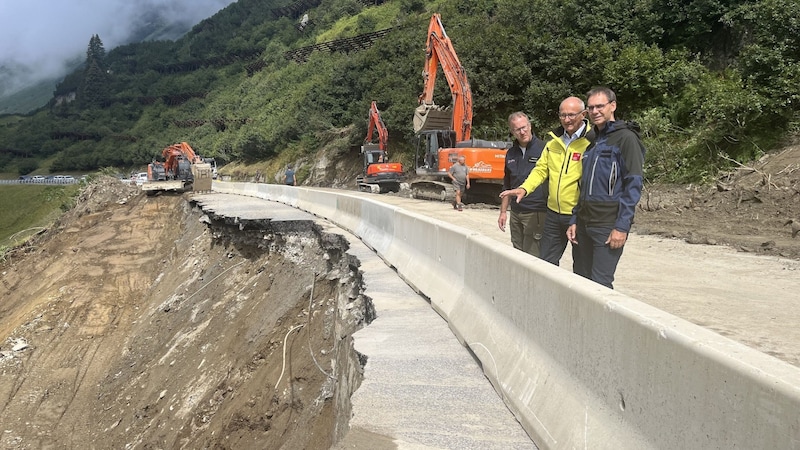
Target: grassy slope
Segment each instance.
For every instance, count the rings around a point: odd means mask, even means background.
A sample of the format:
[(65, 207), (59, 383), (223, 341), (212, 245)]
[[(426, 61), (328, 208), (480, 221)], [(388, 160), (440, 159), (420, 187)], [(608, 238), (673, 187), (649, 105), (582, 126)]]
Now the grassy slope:
[[(16, 185), (0, 185), (0, 237), (0, 248), (19, 244), (18, 239), (8, 239), (21, 231), (49, 226), (64, 210), (72, 205), (73, 199), (79, 189), (79, 184), (66, 186)], [(24, 238), (29, 233), (20, 233), (18, 238)]]

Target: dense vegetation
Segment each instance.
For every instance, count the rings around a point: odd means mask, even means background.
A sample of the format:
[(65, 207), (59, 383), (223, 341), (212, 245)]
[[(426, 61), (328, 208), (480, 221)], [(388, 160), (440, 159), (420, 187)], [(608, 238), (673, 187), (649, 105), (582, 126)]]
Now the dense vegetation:
[[(349, 129), (351, 144), (360, 143), (366, 131), (366, 113), (372, 99), (377, 101), (390, 134), (390, 147), (395, 154), (411, 152), (413, 137), (411, 116), (421, 89), (426, 31), (431, 12), (439, 12), (467, 73), (474, 95), (474, 137), (507, 137), (506, 116), (516, 110), (528, 111), (540, 135), (555, 124), (559, 100), (569, 95), (582, 95), (596, 85), (609, 85), (618, 94), (618, 118), (640, 121), (648, 147), (647, 178), (686, 181), (710, 177), (730, 159), (747, 160), (776, 146), (782, 137), (797, 133), (800, 126), (800, 26), (794, 0), (701, 0), (678, 2), (670, 0), (598, 1), (536, 0), (523, 3), (511, 0), (391, 0), (383, 2), (327, 0), (307, 11), (312, 22), (300, 32), (297, 14), (280, 15), (277, 8), (290, 6), (289, 0), (240, 0), (197, 25), (181, 39), (127, 45), (104, 52), (100, 35), (91, 37), (85, 67), (66, 77), (58, 86), (51, 104), (24, 117), (0, 116), (0, 171), (28, 173), (47, 161), (51, 171), (88, 170), (111, 166), (129, 168), (147, 163), (168, 144), (187, 140), (199, 152), (223, 162), (294, 158), (317, 150), (333, 130)], [(389, 28), (393, 31), (360, 52), (312, 52), (304, 63), (287, 59), (288, 50)], [(435, 96), (439, 105), (450, 102), (446, 85), (442, 80)]]

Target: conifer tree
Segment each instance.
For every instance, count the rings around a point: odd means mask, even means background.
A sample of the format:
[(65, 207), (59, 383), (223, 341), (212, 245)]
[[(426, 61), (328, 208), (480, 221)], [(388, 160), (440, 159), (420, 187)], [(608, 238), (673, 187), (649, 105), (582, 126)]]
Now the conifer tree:
[(104, 102), (108, 95), (108, 78), (105, 66), (105, 52), (104, 47), (99, 35), (93, 35), (90, 40), (87, 50), (87, 56), (85, 64), (83, 80), (79, 94), (80, 103), (84, 106), (100, 106)]

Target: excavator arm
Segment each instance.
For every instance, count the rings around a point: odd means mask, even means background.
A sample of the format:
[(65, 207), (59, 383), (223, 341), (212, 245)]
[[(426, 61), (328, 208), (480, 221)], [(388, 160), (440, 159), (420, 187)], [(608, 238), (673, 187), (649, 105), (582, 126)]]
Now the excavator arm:
[(378, 109), (375, 101), (373, 101), (369, 110), (369, 121), (367, 134), (364, 143), (367, 144), (372, 144), (373, 133), (377, 130), (378, 136), (378, 141), (379, 149), (385, 153), (387, 151), (388, 137), (388, 132)]
[(440, 65), (448, 83), (451, 92), (453, 103), (452, 117), (450, 127), (455, 133), (455, 141), (469, 140), (471, 136), (472, 120), (472, 92), (465, 71), (442, 24), (440, 14), (433, 14), (429, 26), (426, 47), (426, 60), (423, 72), (424, 86), (424, 91), (419, 97), (419, 106), (415, 113), (415, 131), (438, 128), (425, 123), (434, 118), (432, 112), (440, 108), (433, 102), (433, 96), (438, 66)]
[(162, 151), (163, 162), (154, 161), (148, 165), (148, 181), (142, 185), (142, 190), (152, 195), (160, 191), (174, 190), (179, 191), (184, 190), (189, 186), (196, 191), (206, 191), (211, 189), (212, 171), (211, 164), (204, 161), (202, 157), (196, 154), (190, 145), (186, 141), (166, 147)]
[(186, 160), (191, 164), (203, 163), (202, 159), (197, 155), (189, 144), (185, 142), (181, 142), (181, 143), (168, 146), (161, 152), (165, 160), (164, 167), (167, 172), (176, 176), (179, 162), (182, 158)]

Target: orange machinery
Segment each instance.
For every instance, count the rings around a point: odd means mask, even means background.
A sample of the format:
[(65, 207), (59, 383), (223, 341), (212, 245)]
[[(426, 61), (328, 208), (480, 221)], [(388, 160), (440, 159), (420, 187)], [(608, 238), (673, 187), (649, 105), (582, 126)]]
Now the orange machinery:
[[(400, 184), (403, 179), (403, 168), (401, 163), (388, 161), (387, 147), (388, 143), (388, 132), (374, 100), (369, 110), (369, 117), (367, 134), (364, 143), (360, 149), (363, 156), (363, 172), (357, 179), (359, 190), (379, 193), (394, 192), (399, 192)], [(376, 130), (378, 135), (378, 144), (373, 143), (373, 135)]]
[(191, 189), (195, 191), (211, 190), (212, 169), (211, 164), (207, 163), (203, 158), (196, 154), (190, 145), (186, 141), (163, 148), (162, 155), (164, 162), (154, 161), (148, 165), (148, 180), (142, 186), (142, 190), (151, 195), (159, 191), (166, 191), (170, 190), (181, 191)]
[[(420, 178), (410, 184), (414, 197), (451, 201), (454, 197), (454, 192), (446, 173), (461, 155), (465, 156), (467, 165), (470, 169), (471, 188), (468, 192), (472, 198), (497, 204), (504, 174), (505, 154), (512, 143), (505, 141), (472, 140), (472, 93), (465, 71), (443, 26), (439, 14), (433, 14), (429, 26), (426, 45), (426, 59), (423, 73), (424, 91), (419, 97), (414, 117), (414, 128), (419, 138), (416, 160), (416, 173)], [(437, 69), (440, 64), (448, 83), (452, 97), (452, 108), (444, 108), (435, 104), (433, 98)]]

